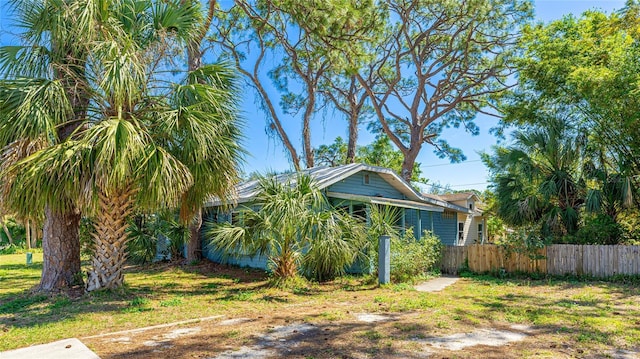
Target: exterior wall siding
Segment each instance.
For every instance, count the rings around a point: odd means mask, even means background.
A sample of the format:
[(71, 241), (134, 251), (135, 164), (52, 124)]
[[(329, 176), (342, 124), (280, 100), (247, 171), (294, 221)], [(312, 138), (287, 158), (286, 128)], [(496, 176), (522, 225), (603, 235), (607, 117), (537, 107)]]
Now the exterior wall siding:
[(433, 230), (434, 234), (438, 236), (443, 244), (448, 245), (455, 245), (457, 233), (457, 217), (455, 213), (445, 212), (433, 212)]
[(428, 230), (433, 232), (434, 231), (433, 220), (433, 216), (438, 212), (426, 211), (421, 211), (422, 232), (423, 231)]
[(458, 245), (465, 245), (480, 244), (483, 238), (479, 238), (478, 233), (478, 225), (483, 223), (483, 237), (486, 238), (486, 225), (484, 217), (476, 217), (469, 215), (458, 213), (458, 221), (464, 223), (464, 236), (463, 241), (458, 242)]
[(457, 218), (455, 213), (448, 213), (443, 216), (443, 212), (436, 212), (420, 210), (420, 226), (418, 226), (418, 210), (410, 209), (405, 209), (405, 228), (413, 227), (414, 234), (416, 238), (421, 238), (424, 231), (427, 230), (431, 231), (440, 238), (441, 242), (446, 245), (455, 245), (457, 233)]
[(412, 228), (416, 239), (420, 238), (420, 234), (418, 233), (417, 218), (418, 218), (417, 214), (418, 210), (412, 209), (404, 209), (405, 217), (405, 228), (407, 229)]
[(232, 257), (224, 258), (222, 252), (213, 247), (206, 243), (203, 243), (203, 255), (208, 259), (214, 262), (219, 263), (223, 263), (237, 266), (242, 267), (247, 267), (266, 270), (268, 266), (268, 260), (266, 256), (262, 256), (258, 255), (252, 257), (248, 256), (244, 256), (237, 258)]
[[(376, 173), (362, 171), (328, 187), (326, 191), (345, 193), (357, 195), (372, 196), (378, 196), (395, 199), (404, 199), (404, 195), (392, 186)], [(369, 184), (364, 184), (364, 176), (369, 175)]]

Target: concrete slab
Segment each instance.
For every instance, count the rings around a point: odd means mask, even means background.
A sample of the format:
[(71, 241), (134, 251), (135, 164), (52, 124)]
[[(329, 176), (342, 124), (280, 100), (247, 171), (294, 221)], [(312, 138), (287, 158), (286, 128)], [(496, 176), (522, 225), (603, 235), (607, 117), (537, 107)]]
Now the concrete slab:
[(75, 338), (66, 339), (46, 344), (32, 346), (4, 352), (0, 352), (0, 359), (100, 359), (96, 354), (89, 349), (79, 340)]
[(415, 286), (415, 290), (423, 292), (435, 292), (440, 291), (458, 281), (461, 278), (457, 277), (444, 276), (435, 278), (425, 282), (419, 284)]

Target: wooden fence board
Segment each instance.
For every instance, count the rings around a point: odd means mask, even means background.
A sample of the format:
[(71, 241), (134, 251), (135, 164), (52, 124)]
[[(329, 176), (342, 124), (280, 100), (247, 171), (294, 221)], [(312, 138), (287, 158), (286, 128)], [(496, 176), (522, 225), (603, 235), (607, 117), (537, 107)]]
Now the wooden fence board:
[(627, 246), (575, 245), (558, 244), (548, 246), (537, 253), (540, 259), (532, 258), (526, 253), (508, 253), (501, 247), (492, 245), (448, 246), (444, 248), (441, 266), (443, 273), (456, 274), (467, 260), (470, 270), (477, 272), (493, 272), (503, 269), (508, 272), (533, 272), (546, 273), (554, 275), (586, 275), (596, 277), (611, 277), (619, 274), (632, 275), (640, 275), (640, 246)]

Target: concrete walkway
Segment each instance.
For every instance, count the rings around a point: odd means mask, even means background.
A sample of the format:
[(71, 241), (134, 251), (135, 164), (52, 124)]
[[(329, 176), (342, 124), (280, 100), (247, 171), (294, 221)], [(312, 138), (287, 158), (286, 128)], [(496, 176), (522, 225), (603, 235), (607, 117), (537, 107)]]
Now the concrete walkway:
[(4, 352), (0, 352), (0, 358), (3, 359), (100, 359), (99, 356), (86, 347), (82, 342), (75, 338), (71, 338), (55, 342), (18, 349)]
[(440, 291), (449, 286), (457, 282), (460, 278), (459, 277), (443, 276), (441, 277), (435, 278), (425, 282), (419, 284), (415, 286), (415, 290), (423, 292), (435, 292)]

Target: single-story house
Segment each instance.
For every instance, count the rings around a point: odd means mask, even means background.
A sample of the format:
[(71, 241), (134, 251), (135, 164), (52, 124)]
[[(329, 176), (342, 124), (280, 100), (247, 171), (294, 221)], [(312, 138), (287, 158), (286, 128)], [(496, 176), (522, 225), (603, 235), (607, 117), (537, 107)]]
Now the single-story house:
[[(316, 167), (301, 171), (312, 177), (333, 205), (347, 209), (350, 214), (366, 217), (368, 212), (366, 208), (372, 204), (394, 206), (401, 210), (401, 228), (412, 228), (416, 237), (420, 237), (424, 230), (430, 230), (446, 245), (461, 245), (473, 243), (479, 234), (482, 239), (486, 236), (479, 226), (476, 233), (470, 227), (484, 221), (475, 207), (478, 197), (468, 192), (464, 198), (428, 195), (421, 194), (394, 172), (390, 169), (357, 163), (331, 167)], [(237, 212), (225, 210), (220, 200), (213, 199), (205, 205), (205, 220), (216, 222), (233, 221)], [(238, 184), (234, 201), (239, 206), (250, 206), (258, 192), (258, 179)], [(252, 257), (230, 260), (231, 264), (259, 268), (267, 268), (266, 258)], [(204, 244), (204, 256), (213, 261), (220, 261), (222, 257), (218, 250)], [(275, 177), (282, 182), (290, 181), (292, 174), (280, 174)], [(460, 235), (460, 220), (464, 225), (464, 231)]]

